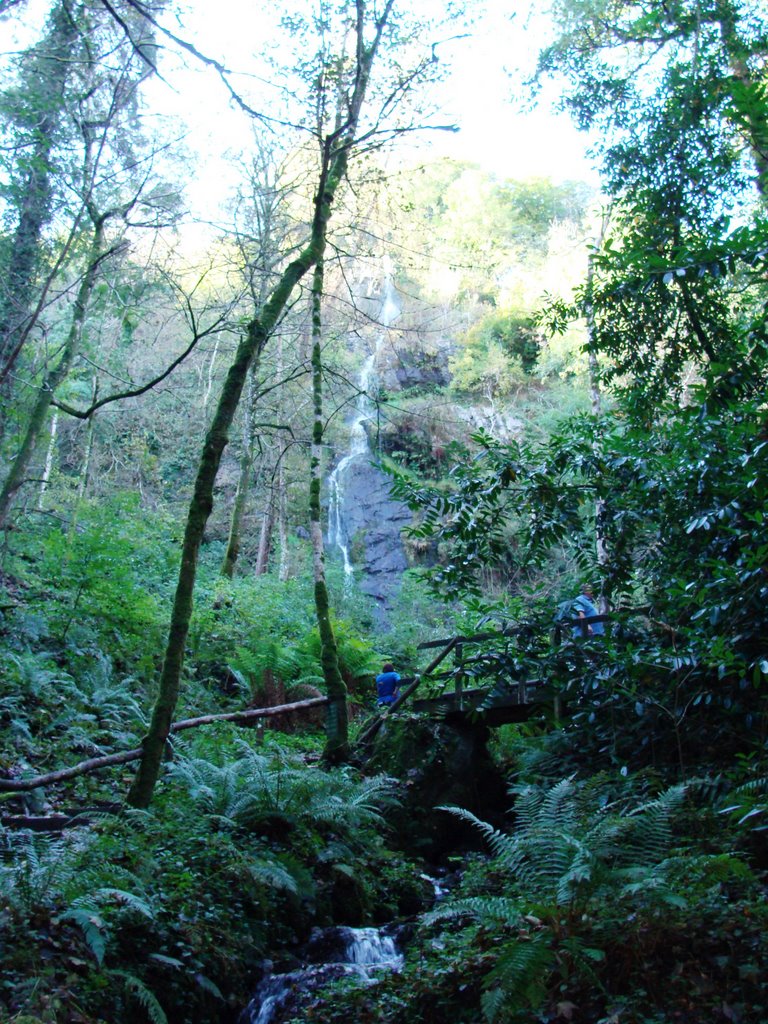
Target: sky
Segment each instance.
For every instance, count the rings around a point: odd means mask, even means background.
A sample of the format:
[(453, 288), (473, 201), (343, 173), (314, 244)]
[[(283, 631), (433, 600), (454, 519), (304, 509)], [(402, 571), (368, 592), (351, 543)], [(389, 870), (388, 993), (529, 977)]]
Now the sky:
[[(546, 39), (549, 22), (540, 5), (531, 5), (528, 0), (487, 0), (487, 9), (476, 21), (469, 36), (440, 44), (439, 53), (454, 69), (440, 89), (439, 98), (445, 111), (435, 120), (459, 125), (459, 132), (427, 132), (415, 137), (404, 150), (422, 159), (429, 152), (475, 162), (501, 178), (549, 177), (556, 181), (576, 178), (597, 183), (597, 176), (587, 154), (589, 140), (573, 126), (567, 114), (555, 111), (555, 87), (546, 88), (539, 104), (531, 109), (530, 92), (523, 80), (532, 72), (537, 52)], [(270, 28), (262, 23), (258, 7), (248, 0), (216, 0), (216, 18), (211, 20), (205, 0), (190, 4), (185, 26), (195, 34), (199, 46), (235, 67), (251, 67), (254, 45), (270, 36)], [(211, 75), (191, 70), (188, 97), (194, 97), (194, 107), (186, 106), (185, 117), (194, 119), (196, 138), (209, 139), (212, 152), (237, 148), (243, 125), (237, 114), (222, 115), (222, 91)]]
[[(435, 120), (458, 125), (458, 132), (426, 132), (409, 138), (402, 157), (415, 163), (428, 159), (430, 154), (475, 162), (500, 178), (550, 177), (554, 180), (579, 179), (597, 183), (597, 176), (587, 154), (588, 139), (574, 128), (566, 114), (555, 111), (556, 89), (550, 86), (534, 108), (529, 102), (530, 90), (523, 84), (548, 33), (547, 12), (528, 0), (468, 0), (475, 18), (468, 37), (441, 42), (438, 53), (454, 70), (436, 94), (442, 109)], [(162, 60), (163, 79), (151, 83), (146, 96), (154, 111), (186, 123), (186, 145), (197, 166), (189, 190), (190, 204), (202, 216), (217, 219), (217, 209), (234, 187), (237, 177), (237, 154), (248, 147), (250, 133), (246, 118), (232, 107), (215, 73), (201, 68), (190, 56), (167, 53)], [(275, 37), (273, 5), (257, 5), (251, 0), (217, 0), (214, 8), (209, 0), (185, 0), (180, 18), (165, 17), (168, 27), (232, 69), (255, 71), (254, 53), (263, 54)], [(23, 15), (0, 23), (0, 47), (4, 50), (23, 43), (24, 33), (40, 22), (50, 0), (28, 0)], [(439, 5), (442, 0), (420, 0), (419, 9), (431, 3)], [(297, 5), (306, 11), (309, 0), (297, 0)], [(244, 74), (242, 84), (257, 85)], [(262, 85), (268, 97), (270, 85)]]

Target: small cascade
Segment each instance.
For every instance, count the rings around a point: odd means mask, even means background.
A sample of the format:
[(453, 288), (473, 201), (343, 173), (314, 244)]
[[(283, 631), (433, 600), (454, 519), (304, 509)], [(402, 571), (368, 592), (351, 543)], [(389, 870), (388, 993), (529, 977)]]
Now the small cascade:
[[(354, 568), (361, 569), (360, 589), (375, 600), (380, 626), (385, 627), (389, 600), (398, 587), (407, 563), (400, 537), (401, 529), (412, 521), (408, 507), (390, 497), (390, 478), (373, 464), (366, 427), (373, 417), (375, 407), (369, 396), (377, 376), (377, 364), (390, 327), (401, 313), (393, 282), (391, 265), (387, 261), (378, 320), (380, 324), (372, 351), (362, 366), (358, 379), (359, 394), (349, 427), (350, 437), (347, 453), (341, 458), (328, 479), (329, 503), (328, 544), (340, 552), (347, 580), (351, 580)], [(351, 538), (359, 539), (362, 552), (354, 566), (350, 554)]]
[(350, 928), (342, 927), (318, 931), (310, 942), (307, 951), (308, 963), (299, 969), (283, 974), (270, 974), (262, 980), (249, 1004), (240, 1016), (238, 1024), (271, 1024), (278, 1019), (296, 1015), (305, 999), (326, 983), (344, 977), (354, 977), (363, 985), (374, 984), (381, 972), (398, 971), (402, 968), (403, 960), (392, 937), (375, 928)]

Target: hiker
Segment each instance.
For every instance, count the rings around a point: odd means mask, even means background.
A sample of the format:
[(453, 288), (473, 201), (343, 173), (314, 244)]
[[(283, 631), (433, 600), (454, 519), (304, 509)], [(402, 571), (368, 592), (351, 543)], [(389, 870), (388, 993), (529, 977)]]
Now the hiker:
[(376, 676), (377, 696), (377, 706), (391, 706), (399, 696), (399, 688), (400, 676), (394, 669), (394, 665), (388, 662), (383, 665), (382, 673)]
[[(594, 596), (593, 589), (590, 584), (583, 584), (580, 589), (580, 594), (572, 603), (572, 612), (578, 616), (580, 621), (600, 614), (594, 603)], [(605, 631), (603, 622), (592, 622), (585, 625), (581, 623), (573, 626), (573, 638), (579, 638), (590, 636), (603, 636)]]

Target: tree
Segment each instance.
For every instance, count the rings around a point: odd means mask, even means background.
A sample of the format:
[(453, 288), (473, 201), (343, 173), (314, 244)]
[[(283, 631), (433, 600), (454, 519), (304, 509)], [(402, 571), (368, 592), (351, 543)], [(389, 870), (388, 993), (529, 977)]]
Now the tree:
[(10, 197), (16, 210), (16, 222), (10, 242), (8, 258), (0, 300), (0, 381), (6, 381), (31, 328), (30, 316), (36, 276), (40, 265), (42, 232), (53, 213), (53, 187), (55, 151), (64, 118), (68, 84), (73, 71), (72, 51), (80, 35), (76, 18), (67, 2), (58, 2), (52, 9), (45, 39), (27, 55), (18, 87), (10, 96), (6, 95), (6, 109), (16, 136), (13, 144), (18, 155), (11, 181)]
[(325, 562), (320, 501), (324, 426), (323, 409), (322, 316), (322, 304), (324, 273), (324, 262), (321, 256), (315, 268), (312, 286), (312, 369), (314, 417), (310, 466), (310, 532), (312, 540), (315, 605), (320, 638), (322, 670), (328, 694), (326, 760), (331, 763), (346, 759), (348, 752), (348, 717), (346, 701), (347, 692), (340, 670), (337, 645), (331, 620), (329, 599), (325, 570)]
[(109, 260), (126, 247), (125, 236), (132, 213), (146, 223), (157, 222), (156, 195), (157, 184), (147, 174), (126, 136), (119, 137), (136, 118), (137, 92), (146, 76), (146, 68), (141, 64), (137, 75), (132, 53), (127, 55), (127, 63), (113, 74), (94, 62), (87, 65), (83, 72), (82, 96), (71, 113), (81, 139), (83, 155), (82, 169), (78, 177), (81, 204), (75, 221), (88, 220), (92, 236), (87, 244), (81, 277), (71, 315), (71, 322), (56, 363), (48, 367), (31, 410), (22, 441), (0, 492), (0, 525), (4, 522), (14, 495), (23, 482), (56, 390), (68, 376), (81, 346), (90, 302), (96, 283)]
[[(601, 666), (589, 741), (594, 754), (615, 751), (617, 721), (632, 740), (621, 756), (650, 759), (667, 755), (684, 772), (686, 756), (712, 750), (712, 720), (706, 709), (718, 708), (718, 744), (734, 753), (765, 732), (764, 693), (768, 672), (760, 641), (768, 629), (762, 510), (768, 444), (760, 405), (768, 380), (768, 306), (764, 275), (768, 237), (760, 212), (762, 197), (759, 127), (768, 113), (762, 81), (768, 21), (750, 4), (562, 4), (563, 34), (542, 57), (542, 69), (564, 71), (573, 85), (568, 102), (581, 124), (600, 127), (606, 187), (613, 222), (592, 252), (589, 273), (573, 304), (552, 303), (548, 323), (557, 330), (577, 316), (587, 320), (593, 386), (608, 387), (613, 402), (598, 415), (569, 420), (542, 446), (504, 445), (483, 434), (474, 439), (480, 450), (461, 459), (447, 488), (424, 488), (402, 477), (398, 489), (422, 513), (419, 535), (441, 539), (451, 552), (433, 578), (442, 593), (480, 594), (481, 568), (504, 555), (505, 527), (516, 526), (518, 560), (539, 564), (561, 545), (569, 548), (588, 578), (599, 578), (617, 605), (642, 603), (651, 610), (645, 629), (620, 635)], [(555, 668), (579, 696), (590, 665), (567, 659)], [(738, 111), (745, 80), (733, 74), (735, 52), (743, 55), (754, 131)], [(596, 509), (605, 557), (596, 549)], [(737, 212), (741, 226), (732, 229), (728, 213)]]
[[(285, 167), (280, 165), (274, 150), (263, 137), (255, 137), (255, 154), (248, 169), (248, 190), (240, 198), (237, 209), (238, 221), (236, 240), (243, 273), (253, 304), (260, 308), (268, 295), (271, 283), (279, 269), (283, 253), (290, 248), (290, 222), (284, 207), (290, 188)], [(232, 578), (239, 554), (242, 525), (248, 501), (259, 439), (256, 425), (256, 407), (263, 394), (258, 378), (261, 359), (254, 361), (250, 374), (247, 400), (244, 411), (239, 477), (231, 515), (228, 541), (221, 572)], [(270, 492), (257, 563), (257, 574), (266, 571), (274, 513), (274, 494)], [(276, 371), (279, 379), (284, 375), (281, 364)]]
[[(191, 615), (198, 554), (206, 522), (212, 508), (214, 482), (251, 363), (263, 350), (301, 279), (322, 259), (331, 213), (354, 149), (368, 142), (380, 143), (396, 130), (382, 122), (432, 65), (431, 52), (417, 61), (417, 67), (404, 73), (394, 60), (393, 75), (382, 88), (380, 109), (366, 123), (364, 115), (377, 59), (386, 43), (400, 40), (393, 16), (394, 0), (388, 0), (377, 13), (362, 0), (342, 6), (339, 37), (327, 36), (343, 45), (320, 49), (319, 64), (304, 67), (305, 79), (313, 84), (313, 103), (318, 104), (317, 84), (337, 100), (317, 130), (318, 163), (313, 216), (303, 248), (288, 262), (266, 301), (249, 320), (223, 386), (215, 414), (205, 440), (185, 529), (180, 569), (158, 693), (138, 772), (127, 798), (132, 805), (145, 808), (151, 800), (178, 698), (185, 645)], [(328, 9), (322, 11), (321, 27), (327, 28)]]

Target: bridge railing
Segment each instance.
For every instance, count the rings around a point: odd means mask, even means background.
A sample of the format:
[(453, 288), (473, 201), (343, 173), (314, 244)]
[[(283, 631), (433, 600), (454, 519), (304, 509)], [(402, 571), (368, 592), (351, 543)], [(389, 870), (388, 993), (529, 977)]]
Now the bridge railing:
[[(417, 650), (430, 650), (439, 649), (439, 653), (422, 672), (409, 679), (404, 679), (400, 695), (359, 737), (359, 741), (364, 741), (374, 735), (388, 715), (402, 707), (426, 678), (453, 680), (454, 697), (457, 710), (462, 710), (466, 678), (472, 674), (466, 670), (482, 655), (466, 656), (466, 646), (490, 640), (500, 640), (518, 635), (530, 634), (536, 630), (536, 623), (518, 623), (514, 626), (499, 630), (427, 641), (417, 646)], [(550, 634), (552, 646), (559, 647), (565, 642), (572, 641), (580, 644), (582, 640), (590, 637), (590, 627), (596, 623), (622, 622), (627, 617), (648, 615), (649, 607), (636, 608), (622, 608), (611, 614), (600, 614), (592, 616), (563, 618), (556, 620)], [(543, 683), (540, 679), (518, 679), (517, 683), (519, 704), (527, 702), (530, 689)], [(452, 652), (454, 656), (454, 668), (447, 672), (437, 674), (435, 670)]]

